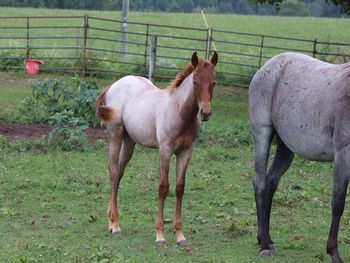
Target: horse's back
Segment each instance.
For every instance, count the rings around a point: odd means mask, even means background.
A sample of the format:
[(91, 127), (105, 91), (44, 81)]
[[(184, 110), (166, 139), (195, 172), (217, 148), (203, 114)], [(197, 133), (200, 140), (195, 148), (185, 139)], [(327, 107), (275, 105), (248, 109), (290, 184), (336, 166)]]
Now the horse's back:
[(160, 91), (153, 83), (144, 77), (138, 76), (129, 75), (124, 77), (113, 83), (109, 89), (106, 94), (106, 105), (121, 113), (125, 110), (126, 107), (136, 100), (136, 104), (141, 103), (148, 94), (156, 93)]
[(135, 96), (136, 96), (140, 93), (144, 92), (146, 90), (152, 90), (159, 89), (155, 86), (154, 86), (152, 82), (147, 79), (143, 77), (139, 76), (128, 75), (120, 79), (114, 83), (112, 85), (108, 91), (107, 96), (107, 103), (116, 98), (124, 95), (129, 97), (128, 98)]
[(344, 74), (343, 65), (334, 65), (317, 60), (305, 55), (293, 53), (285, 53), (281, 55), (274, 57), (259, 70), (253, 79), (250, 88), (250, 116), (252, 124), (252, 129), (259, 130), (261, 126), (267, 125), (271, 125), (285, 144), (292, 150), (305, 158), (322, 161), (333, 160), (333, 142), (334, 120), (338, 105), (338, 101), (344, 91), (342, 82), (344, 78)]

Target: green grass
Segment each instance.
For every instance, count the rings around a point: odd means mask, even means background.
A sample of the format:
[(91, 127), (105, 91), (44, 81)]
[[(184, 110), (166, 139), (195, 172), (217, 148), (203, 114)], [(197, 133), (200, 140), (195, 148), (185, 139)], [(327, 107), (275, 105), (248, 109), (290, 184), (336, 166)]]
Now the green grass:
[[(348, 42), (349, 37), (346, 29), (350, 27), (350, 19), (323, 18), (307, 17), (285, 17), (257, 16), (225, 14), (206, 14), (209, 26), (216, 29), (279, 36), (285, 36), (312, 39), (316, 38), (321, 41), (325, 41), (329, 40), (341, 42)], [(182, 26), (205, 28), (205, 24), (200, 13), (173, 13), (135, 12), (131, 11), (129, 15), (129, 20), (135, 22), (164, 24)], [(86, 14), (99, 17), (119, 20), (121, 16), (120, 11), (104, 11), (72, 10), (42, 9), (24, 8), (0, 8), (0, 16), (44, 16), (67, 15), (72, 15), (77, 16)]]
[[(231, 72), (248, 75), (248, 77), (231, 76), (226, 74), (221, 74), (220, 78), (226, 82), (244, 85), (248, 84), (250, 79), (259, 64), (259, 59), (254, 57), (234, 55), (226, 52), (239, 52), (258, 56), (260, 52), (261, 37), (249, 36), (218, 32), (216, 30), (233, 31), (312, 40), (349, 43), (348, 29), (350, 25), (350, 19), (319, 18), (309, 17), (281, 17), (207, 14), (206, 16), (210, 27), (214, 28), (214, 44), (219, 51), (219, 58), (218, 71)], [(157, 51), (158, 56), (171, 56), (183, 58), (188, 58), (188, 60), (181, 60), (166, 58), (158, 58), (157, 63), (165, 66), (174, 65), (180, 69), (188, 62), (193, 51), (187, 49), (205, 50), (206, 31), (197, 31), (150, 26), (148, 34), (180, 36), (190, 38), (198, 38), (204, 41), (199, 41), (158, 37), (158, 46), (169, 46), (183, 48), (179, 49), (159, 47)], [(128, 34), (128, 40), (137, 44), (128, 44), (128, 51), (138, 55), (127, 55), (127, 62), (140, 64), (138, 66), (102, 61), (89, 61), (89, 67), (144, 74), (148, 74), (148, 70), (143, 66), (146, 61), (144, 55), (148, 48), (145, 43), (146, 37), (140, 34), (146, 34), (146, 26), (129, 24), (129, 31), (139, 34)], [(200, 13), (193, 13), (189, 14), (179, 13), (130, 12), (129, 21), (158, 24), (191, 27), (205, 29), (205, 24)], [(120, 20), (120, 11), (55, 10), (45, 9), (15, 8), (0, 8), (0, 16), (49, 16), (66, 15), (81, 16), (85, 14), (92, 16), (117, 20)], [(50, 29), (46, 28), (42, 29), (30, 29), (30, 36), (49, 36), (53, 37), (64, 36), (73, 37), (69, 39), (34, 39), (30, 41), (30, 45), (41, 46), (70, 46), (83, 45), (83, 39), (77, 40), (77, 36), (83, 37), (83, 29), (70, 28)], [(101, 21), (90, 18), (88, 36), (94, 38), (120, 39), (119, 33), (103, 31), (92, 29), (96, 27), (119, 30), (120, 23)], [(265, 38), (264, 45), (289, 49), (306, 50), (310, 56), (313, 49), (313, 43), (288, 40)], [(64, 49), (31, 49), (31, 57), (82, 57), (82, 50)], [(83, 19), (73, 19), (69, 18), (57, 19), (30, 19), (30, 26), (49, 26), (83, 26)], [(72, 60), (44, 59), (44, 68), (65, 67), (69, 69), (82, 67), (82, 59)], [(86, 46), (91, 47), (119, 51), (119, 43), (94, 39), (89, 39)], [(120, 60), (119, 54), (105, 51), (89, 50), (87, 54), (89, 58)], [(318, 52), (328, 52), (346, 54), (350, 54), (350, 48), (347, 46), (319, 45), (317, 47)], [(26, 39), (6, 39), (0, 39), (0, 46), (26, 47)], [(1, 20), (2, 26), (26, 26), (26, 18), (13, 20)], [(4, 36), (26, 36), (26, 30), (10, 30), (2, 29), (0, 33)], [(286, 50), (268, 48), (264, 48), (263, 56), (270, 57)], [(173, 70), (158, 68), (157, 75), (170, 76), (175, 74)], [(25, 58), (25, 49), (13, 51), (12, 57)], [(337, 60), (333, 57), (319, 56), (319, 58), (330, 62), (341, 63), (343, 58)], [(254, 67), (219, 63), (223, 62), (236, 63), (252, 65)], [(248, 43), (256, 46), (237, 45), (231, 42), (242, 43)], [(198, 52), (201, 57), (205, 56), (204, 51)], [(262, 62), (266, 61), (265, 57)]]
[[(274, 200), (272, 211), (271, 234), (279, 249), (278, 254), (270, 259), (259, 259), (256, 238), (256, 220), (255, 205), (252, 188), (253, 164), (253, 149), (247, 128), (247, 90), (218, 86), (214, 95), (212, 120), (202, 126), (200, 141), (196, 145), (187, 174), (186, 188), (183, 205), (183, 226), (189, 245), (183, 249), (176, 245), (173, 224), (175, 197), (174, 188), (175, 182), (174, 159), (171, 168), (170, 179), (171, 189), (165, 205), (165, 237), (168, 244), (164, 247), (155, 246), (155, 221), (158, 205), (157, 191), (158, 187), (158, 151), (137, 147), (120, 186), (119, 198), (122, 233), (120, 237), (111, 236), (108, 232), (107, 211), (109, 192), (107, 145), (102, 145), (87, 152), (63, 151), (33, 147), (28, 151), (27, 143), (21, 142), (6, 143), (0, 138), (0, 228), (2, 232), (0, 239), (0, 262), (245, 262), (312, 262), (329, 261), (325, 251), (331, 212), (330, 205), (332, 178), (332, 165), (328, 163), (315, 163), (296, 158), (291, 168), (282, 179)], [(1, 73), (2, 83), (0, 109), (5, 105), (15, 111), (15, 104), (30, 91), (30, 76)], [(340, 250), (345, 262), (350, 261), (349, 239), (350, 211), (346, 209), (342, 220), (339, 238)], [(302, 186), (302, 190), (291, 190), (294, 185)], [(15, 82), (8, 81), (15, 78)]]

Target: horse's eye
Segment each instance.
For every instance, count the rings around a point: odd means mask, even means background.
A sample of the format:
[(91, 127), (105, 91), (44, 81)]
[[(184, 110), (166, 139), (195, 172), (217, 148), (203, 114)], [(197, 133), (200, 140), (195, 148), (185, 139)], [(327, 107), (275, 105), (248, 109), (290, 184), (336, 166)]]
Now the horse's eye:
[(216, 82), (217, 81), (213, 82), (213, 86), (214, 86), (218, 83)]
[(197, 86), (198, 84), (198, 82), (194, 80), (193, 83), (193, 84)]

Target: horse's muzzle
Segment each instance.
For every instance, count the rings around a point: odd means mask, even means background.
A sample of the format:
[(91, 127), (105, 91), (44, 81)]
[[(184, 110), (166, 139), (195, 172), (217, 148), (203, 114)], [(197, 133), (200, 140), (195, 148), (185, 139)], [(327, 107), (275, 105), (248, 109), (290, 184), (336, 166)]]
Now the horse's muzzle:
[(201, 120), (203, 121), (207, 121), (209, 120), (212, 113), (212, 110), (211, 109), (205, 110), (201, 109), (200, 112)]

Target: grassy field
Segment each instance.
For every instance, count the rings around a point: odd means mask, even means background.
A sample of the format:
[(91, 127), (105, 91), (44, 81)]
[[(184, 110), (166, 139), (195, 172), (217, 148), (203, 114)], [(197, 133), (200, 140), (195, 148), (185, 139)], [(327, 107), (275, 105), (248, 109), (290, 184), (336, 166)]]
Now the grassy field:
[[(350, 26), (350, 19), (321, 18), (309, 17), (282, 17), (260, 16), (239, 15), (229, 14), (206, 14), (209, 26), (216, 29), (278, 36), (293, 37), (312, 39), (316, 38), (321, 41), (325, 41), (330, 40), (340, 42), (349, 42), (349, 36), (347, 30)], [(178, 13), (130, 12), (129, 16), (129, 20), (135, 22), (164, 24), (165, 20), (167, 25), (186, 26), (200, 28), (205, 28), (205, 24), (200, 13)], [(77, 16), (86, 14), (99, 17), (120, 20), (120, 11), (100, 11), (78, 10), (33, 9), (27, 8), (0, 8), (0, 16), (43, 16), (72, 15)]]
[[(220, 73), (222, 81), (243, 85), (247, 85), (260, 62), (259, 57), (261, 40), (261, 36), (251, 36), (216, 31), (220, 30), (260, 34), (284, 37), (331, 42), (349, 43), (348, 27), (350, 29), (350, 19), (315, 18), (254, 16), (213, 14), (206, 15), (210, 27), (214, 29), (213, 37), (215, 46), (219, 53), (218, 71), (223, 72), (235, 73), (235, 75)], [(44, 68), (64, 67), (68, 69), (77, 68), (82, 68), (83, 47), (83, 40), (78, 38), (83, 36), (83, 18), (54, 18), (50, 19), (31, 19), (29, 23), (32, 27), (38, 27), (30, 30), (30, 36), (37, 37), (29, 41), (30, 46), (39, 48), (32, 48), (30, 52), (32, 58), (38, 57), (44, 59)], [(146, 45), (146, 25), (129, 24), (128, 51), (134, 53), (127, 56), (126, 61), (137, 65), (128, 65), (117, 62), (121, 60), (118, 53), (120, 43), (114, 41), (120, 40), (120, 34), (116, 32), (109, 32), (110, 29), (118, 31), (120, 27), (120, 23), (89, 19), (89, 25), (87, 46), (96, 49), (87, 51), (88, 61), (88, 68), (97, 68), (125, 72), (131, 72), (141, 74), (148, 74), (148, 68), (143, 66), (149, 62), (145, 56), (150, 39)], [(207, 32), (151, 26), (148, 33), (158, 36), (157, 61), (158, 65), (157, 76), (173, 76), (175, 70), (184, 66), (194, 51), (198, 51), (200, 56), (205, 57)], [(129, 21), (135, 22), (190, 27), (205, 29), (205, 24), (200, 13), (185, 14), (179, 13), (130, 12)], [(80, 16), (86, 14), (97, 17), (120, 20), (120, 11), (95, 11), (10, 8), (0, 8), (0, 16), (55, 16), (59, 15)], [(0, 57), (21, 58), (17, 61), (22, 65), (25, 55), (27, 42), (25, 38), (27, 33), (25, 29), (0, 29), (0, 35), (6, 38), (0, 39), (0, 47), (20, 47), (14, 51), (0, 49)], [(295, 41), (288, 39), (264, 38), (263, 63), (270, 57), (287, 50), (303, 50), (310, 55), (313, 48), (313, 42)], [(319, 44), (316, 48), (318, 52), (350, 54), (350, 47)], [(27, 21), (23, 19), (0, 19), (2, 26), (13, 26), (26, 27)], [(330, 62), (339, 63), (343, 60), (321, 55), (317, 58)], [(43, 26), (74, 26), (74, 28), (39, 28)], [(76, 57), (72, 60), (60, 59), (56, 57)], [(185, 39), (185, 38), (195, 38), (201, 40)], [(237, 53), (249, 54), (239, 56)], [(168, 35), (182, 38), (172, 38)], [(17, 37), (10, 39), (6, 37)], [(174, 59), (170, 57), (183, 58)], [(0, 68), (2, 63), (0, 59)], [(238, 76), (242, 74), (247, 76)]]
[[(120, 186), (120, 221), (123, 234), (119, 237), (110, 236), (108, 229), (106, 212), (109, 194), (107, 144), (99, 144), (88, 152), (66, 151), (30, 147), (24, 142), (7, 143), (0, 138), (0, 228), (2, 232), (0, 239), (0, 262), (245, 262), (312, 262), (329, 261), (325, 252), (330, 216), (331, 181), (332, 165), (327, 163), (315, 163), (296, 158), (291, 168), (282, 179), (273, 204), (271, 231), (279, 250), (276, 256), (270, 259), (259, 259), (256, 238), (256, 212), (251, 182), (253, 174), (252, 154), (253, 150), (247, 117), (247, 90), (220, 86), (216, 88), (213, 104), (213, 116), (209, 123), (204, 123), (188, 170), (183, 212), (184, 230), (190, 245), (184, 248), (176, 246), (172, 223), (175, 200), (174, 187), (175, 179), (173, 161), (170, 177), (171, 189), (165, 207), (165, 230), (166, 246), (158, 247), (154, 244), (155, 238), (154, 227), (158, 204), (157, 192), (158, 184), (158, 152), (154, 150), (137, 147)], [(0, 117), (7, 118), (16, 111), (16, 104), (30, 92), (30, 85), (34, 81), (32, 77), (10, 73), (1, 73)], [(350, 261), (349, 241), (350, 211), (346, 208), (342, 221), (339, 238), (340, 250), (345, 261)]]

